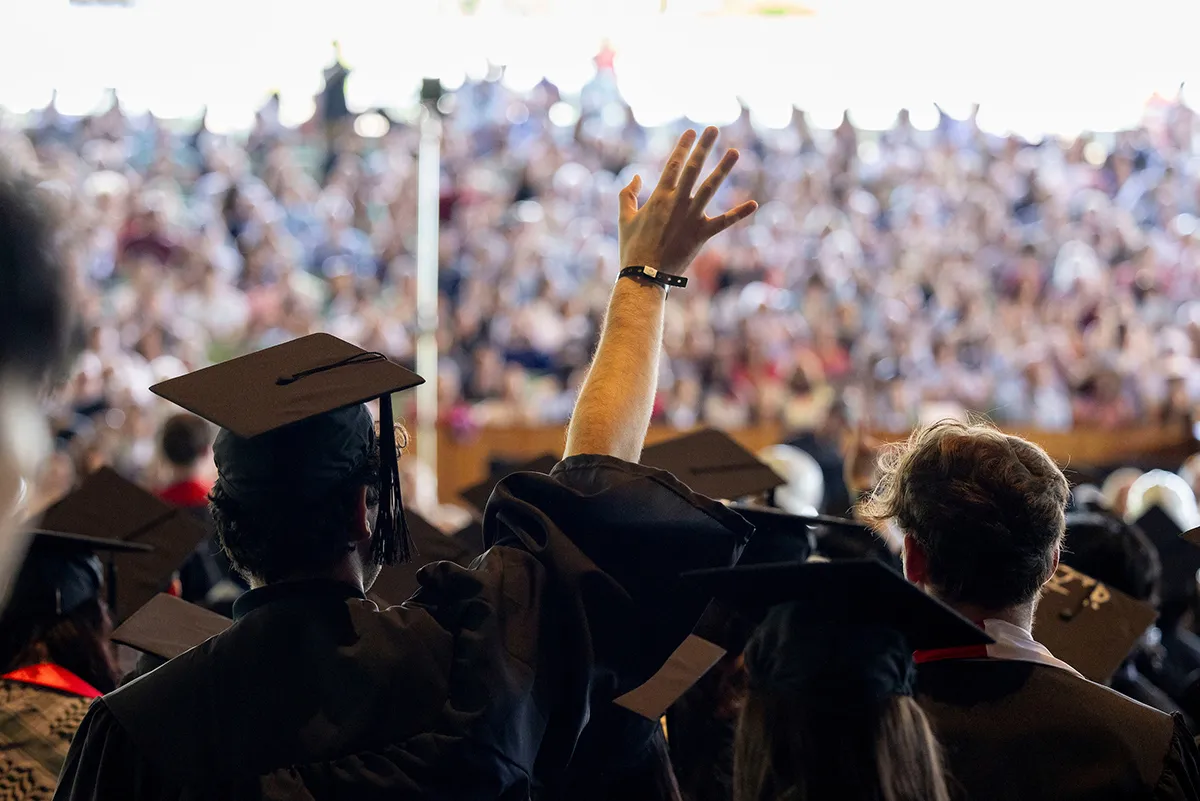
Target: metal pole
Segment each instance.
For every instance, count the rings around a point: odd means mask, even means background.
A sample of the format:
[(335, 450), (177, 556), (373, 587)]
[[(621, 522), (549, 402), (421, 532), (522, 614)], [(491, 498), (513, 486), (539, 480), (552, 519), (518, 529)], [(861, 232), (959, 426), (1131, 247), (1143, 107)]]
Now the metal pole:
[(416, 257), (417, 283), (417, 323), (416, 370), (427, 382), (417, 389), (417, 423), (416, 442), (418, 459), (428, 466), (433, 477), (435, 494), (437, 489), (438, 350), (436, 334), (438, 325), (438, 251), (440, 200), (440, 153), (442, 137), (442, 123), (434, 103), (425, 102), (422, 107), (418, 156), (417, 252)]

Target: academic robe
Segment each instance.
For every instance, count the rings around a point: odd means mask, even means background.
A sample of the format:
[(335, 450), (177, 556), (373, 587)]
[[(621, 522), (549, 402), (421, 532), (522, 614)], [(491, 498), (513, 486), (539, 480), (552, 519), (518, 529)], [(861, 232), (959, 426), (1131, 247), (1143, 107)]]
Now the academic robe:
[(92, 702), (100, 693), (66, 670), (53, 665), (37, 665), (0, 677), (0, 801), (49, 801), (52, 797), (73, 736)]
[(1161, 713), (1059, 667), (1023, 661), (967, 659), (930, 662), (918, 666), (918, 698), (944, 750), (953, 798), (974, 801), (1090, 801), (1200, 799), (1200, 760), (1194, 740), (1180, 717)]
[(495, 490), (484, 515), (484, 540), (490, 549), (468, 569), (444, 561), (422, 569), (418, 595), (400, 606), (380, 610), (351, 587), (333, 582), (288, 582), (250, 591), (238, 601), (235, 622), (227, 631), (95, 702), (74, 740), (56, 798), (73, 801), (121, 798), (129, 801), (215, 799), (525, 799), (534, 788), (549, 798), (562, 786), (577, 742), (591, 712), (651, 677), (690, 632), (708, 599), (680, 596), (673, 578), (685, 570), (731, 564), (752, 529), (742, 518), (689, 490), (667, 473), (605, 457), (579, 456), (561, 462), (549, 476), (528, 473), (509, 476)]

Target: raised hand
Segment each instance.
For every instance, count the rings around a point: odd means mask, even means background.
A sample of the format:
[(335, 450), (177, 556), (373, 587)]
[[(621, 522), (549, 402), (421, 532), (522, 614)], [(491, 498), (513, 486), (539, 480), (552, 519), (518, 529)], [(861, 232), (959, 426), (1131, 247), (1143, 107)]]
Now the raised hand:
[(747, 201), (717, 217), (707, 217), (705, 209), (737, 161), (739, 152), (730, 148), (693, 196), (692, 192), (704, 163), (718, 136), (716, 127), (707, 127), (693, 150), (697, 135), (690, 129), (681, 136), (664, 169), (657, 186), (643, 207), (638, 207), (637, 197), (641, 187), (641, 179), (638, 175), (620, 192), (620, 254), (622, 267), (645, 265), (673, 274), (683, 273), (705, 243), (712, 237), (752, 214), (757, 208), (757, 202)]

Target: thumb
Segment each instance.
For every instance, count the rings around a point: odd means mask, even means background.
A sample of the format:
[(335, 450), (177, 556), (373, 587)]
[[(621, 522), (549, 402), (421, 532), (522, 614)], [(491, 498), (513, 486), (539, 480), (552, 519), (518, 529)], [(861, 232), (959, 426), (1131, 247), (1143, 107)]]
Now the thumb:
[(640, 175), (635, 175), (629, 184), (621, 190), (619, 197), (620, 207), (620, 220), (623, 222), (627, 221), (637, 212), (638, 208), (637, 196), (641, 188), (642, 182)]

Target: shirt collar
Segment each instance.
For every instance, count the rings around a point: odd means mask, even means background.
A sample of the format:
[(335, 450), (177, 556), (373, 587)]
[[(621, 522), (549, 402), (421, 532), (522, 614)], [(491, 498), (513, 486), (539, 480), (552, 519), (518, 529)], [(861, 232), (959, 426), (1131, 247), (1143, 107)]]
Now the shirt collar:
[(1056, 658), (1045, 646), (1035, 640), (1030, 632), (1023, 628), (1008, 622), (996, 619), (987, 619), (982, 622), (986, 633), (996, 641), (987, 647), (987, 655), (991, 658), (1030, 662), (1056, 667), (1080, 675), (1075, 669), (1065, 662)]
[(344, 600), (352, 598), (365, 599), (365, 595), (361, 589), (347, 582), (331, 579), (307, 579), (279, 582), (248, 591), (240, 596), (233, 604), (233, 620), (239, 620), (255, 610), (270, 603), (285, 602), (310, 601), (314, 599)]

